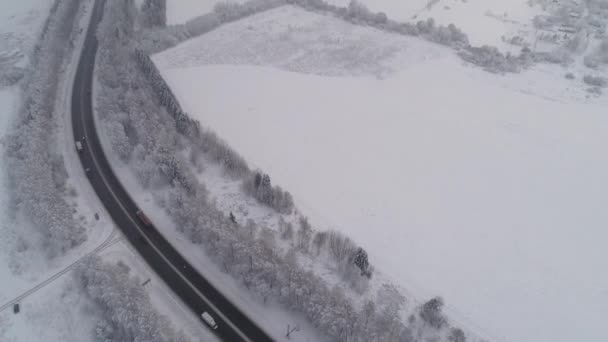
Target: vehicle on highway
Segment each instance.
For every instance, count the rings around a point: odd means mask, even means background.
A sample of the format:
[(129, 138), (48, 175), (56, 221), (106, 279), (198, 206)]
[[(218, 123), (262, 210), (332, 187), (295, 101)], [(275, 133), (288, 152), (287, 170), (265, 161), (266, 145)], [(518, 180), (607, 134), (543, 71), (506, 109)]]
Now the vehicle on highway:
[(139, 209), (136, 213), (136, 214), (141, 221), (145, 226), (150, 227), (152, 224), (148, 217), (140, 210)]
[(83, 148), (82, 142), (77, 140), (75, 143), (77, 151), (80, 152), (82, 152)]
[(214, 330), (218, 327), (215, 321), (212, 316), (208, 313), (207, 312), (203, 312), (201, 315), (202, 319)]

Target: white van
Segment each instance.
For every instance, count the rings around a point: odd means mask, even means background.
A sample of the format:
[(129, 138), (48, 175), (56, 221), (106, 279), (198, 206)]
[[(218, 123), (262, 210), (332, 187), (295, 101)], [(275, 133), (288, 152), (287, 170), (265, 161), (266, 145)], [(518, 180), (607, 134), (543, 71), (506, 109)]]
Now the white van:
[(213, 329), (215, 330), (218, 327), (215, 321), (212, 316), (208, 313), (207, 312), (203, 312), (201, 315), (202, 319)]
[(77, 151), (80, 152), (82, 152), (83, 148), (81, 141), (76, 141), (75, 143)]

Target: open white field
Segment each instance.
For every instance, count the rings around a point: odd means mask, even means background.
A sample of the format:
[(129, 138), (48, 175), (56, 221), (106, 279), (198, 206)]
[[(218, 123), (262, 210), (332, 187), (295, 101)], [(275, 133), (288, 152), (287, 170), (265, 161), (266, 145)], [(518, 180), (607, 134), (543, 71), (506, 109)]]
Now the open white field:
[[(465, 66), (449, 51), (415, 39), (387, 35), (287, 6), (226, 26), (154, 57), (156, 62), (188, 112), (219, 133), (251, 163), (269, 172), (275, 182), (290, 190), (305, 213), (313, 218), (313, 223), (345, 231), (370, 251), (372, 264), (423, 299), (436, 293), (446, 297), (450, 316), (498, 341), (594, 341), (608, 339), (602, 320), (608, 313), (608, 278), (601, 270), (608, 268), (605, 247), (608, 213), (601, 208), (608, 198), (607, 118), (604, 107), (585, 101), (583, 93), (570, 88), (557, 69), (545, 68), (505, 78)], [(369, 50), (379, 53), (371, 59)]]

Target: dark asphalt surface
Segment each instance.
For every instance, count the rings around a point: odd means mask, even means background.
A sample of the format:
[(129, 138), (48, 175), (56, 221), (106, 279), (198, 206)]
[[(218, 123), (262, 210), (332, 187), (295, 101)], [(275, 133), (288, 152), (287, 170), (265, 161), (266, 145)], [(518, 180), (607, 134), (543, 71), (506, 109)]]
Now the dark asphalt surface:
[[(230, 302), (191, 266), (153, 226), (145, 226), (136, 215), (138, 208), (114, 174), (105, 155), (97, 135), (93, 114), (91, 93), (95, 58), (98, 43), (95, 35), (96, 27), (102, 17), (105, 0), (96, 0), (82, 53), (74, 80), (71, 106), (74, 137), (79, 140), (85, 137), (83, 149), (79, 154), (83, 168), (89, 168), (88, 177), (94, 189), (115, 223), (147, 263), (173, 291), (199, 318), (202, 312), (207, 311), (213, 316), (218, 326), (213, 332), (224, 341), (273, 341), (270, 337)], [(201, 318), (201, 324), (205, 324)]]

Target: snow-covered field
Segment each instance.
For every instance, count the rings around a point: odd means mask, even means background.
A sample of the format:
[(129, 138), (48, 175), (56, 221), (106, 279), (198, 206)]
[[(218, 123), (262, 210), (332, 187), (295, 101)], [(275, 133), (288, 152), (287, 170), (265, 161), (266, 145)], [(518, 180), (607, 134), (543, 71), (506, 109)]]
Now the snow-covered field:
[[(608, 143), (604, 98), (588, 99), (579, 81), (566, 81), (561, 68), (543, 65), (523, 74), (501, 77), (464, 65), (451, 51), (413, 38), (398, 37), (285, 6), (221, 28), (155, 56), (155, 61), (188, 113), (215, 130), (254, 165), (267, 171), (275, 182), (292, 192), (301, 210), (312, 218), (313, 225), (341, 229), (367, 248), (376, 267), (422, 299), (438, 294), (445, 297), (451, 318), (498, 341), (594, 341), (608, 339), (602, 320), (608, 313), (608, 277), (599, 271), (608, 267), (604, 245), (608, 215), (601, 205), (606, 201), (608, 161), (603, 147)], [(384, 10), (393, 18), (396, 9), (378, 7), (389, 0), (368, 5), (375, 10)], [(481, 2), (451, 3), (452, 8)], [(443, 11), (443, 1), (434, 6)]]

